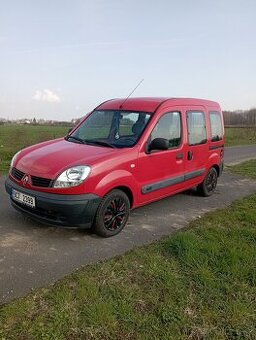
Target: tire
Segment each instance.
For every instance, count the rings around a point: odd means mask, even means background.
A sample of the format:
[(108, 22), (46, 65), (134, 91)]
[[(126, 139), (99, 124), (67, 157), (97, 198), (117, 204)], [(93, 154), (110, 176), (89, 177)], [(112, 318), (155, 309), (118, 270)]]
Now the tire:
[(92, 228), (95, 233), (100, 236), (105, 237), (110, 237), (118, 234), (125, 226), (128, 220), (130, 211), (130, 202), (127, 196), (122, 190), (114, 189), (105, 196), (103, 198), (96, 212), (94, 223)]
[(207, 197), (211, 196), (214, 192), (216, 188), (217, 184), (218, 176), (216, 169), (213, 167), (212, 167), (207, 174), (204, 180), (201, 184), (198, 185), (197, 189), (200, 194), (205, 197)]

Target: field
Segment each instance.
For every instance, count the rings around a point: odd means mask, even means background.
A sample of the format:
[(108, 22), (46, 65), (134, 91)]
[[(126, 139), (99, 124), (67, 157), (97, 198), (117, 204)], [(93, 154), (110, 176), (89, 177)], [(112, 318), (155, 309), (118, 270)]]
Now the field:
[(0, 125), (0, 173), (8, 170), (11, 159), (14, 154), (21, 149), (28, 146), (41, 142), (48, 140), (57, 138), (66, 135), (68, 131), (68, 127), (58, 126), (41, 126), (19, 125)]
[[(68, 131), (68, 127), (58, 126), (41, 126), (19, 125), (0, 125), (0, 174), (8, 171), (9, 166), (12, 156), (19, 150), (27, 146), (47, 140), (56, 138), (61, 137), (66, 135)], [(248, 128), (226, 128), (226, 146), (243, 145), (248, 144), (252, 144), (256, 143), (256, 129)]]
[[(256, 273), (255, 269), (256, 257), (256, 194), (250, 197), (234, 203), (228, 208), (210, 213), (190, 224), (189, 228), (154, 244), (135, 249), (122, 256), (94, 265), (86, 267), (51, 286), (36, 291), (26, 297), (4, 306), (0, 307), (0, 339), (154, 339), (256, 339), (256, 315), (255, 311), (256, 299)], [(256, 176), (256, 168), (247, 164), (243, 174)]]
[(256, 127), (252, 128), (226, 128), (225, 131), (226, 136), (225, 145), (228, 146), (245, 145), (252, 144), (256, 144)]

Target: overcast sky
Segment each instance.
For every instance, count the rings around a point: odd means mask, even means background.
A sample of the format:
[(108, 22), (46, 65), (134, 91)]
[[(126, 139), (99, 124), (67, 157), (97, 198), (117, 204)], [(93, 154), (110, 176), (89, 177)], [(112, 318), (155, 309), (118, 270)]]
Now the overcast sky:
[(127, 96), (142, 78), (144, 81), (132, 96), (158, 96), (207, 98), (218, 101), (224, 109), (248, 109), (256, 106), (256, 0), (176, 0), (47, 0), (42, 1), (22, 0), (0, 0), (0, 117), (11, 118), (32, 117), (59, 120), (68, 120), (81, 116), (106, 99)]

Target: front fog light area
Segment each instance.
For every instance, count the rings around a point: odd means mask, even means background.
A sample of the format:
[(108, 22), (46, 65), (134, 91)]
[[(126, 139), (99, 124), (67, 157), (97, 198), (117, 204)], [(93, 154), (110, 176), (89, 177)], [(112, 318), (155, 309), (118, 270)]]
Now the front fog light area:
[(81, 184), (89, 175), (91, 168), (88, 166), (77, 166), (68, 169), (63, 172), (55, 181), (53, 187), (56, 188), (65, 188), (77, 186)]

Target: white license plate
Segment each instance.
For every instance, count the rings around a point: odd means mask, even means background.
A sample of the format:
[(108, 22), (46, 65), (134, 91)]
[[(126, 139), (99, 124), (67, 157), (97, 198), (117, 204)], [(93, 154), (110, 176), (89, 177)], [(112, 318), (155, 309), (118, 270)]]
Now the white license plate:
[(26, 194), (20, 192), (13, 189), (12, 192), (12, 198), (17, 201), (26, 205), (30, 207), (35, 208), (35, 197), (30, 196)]

